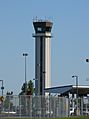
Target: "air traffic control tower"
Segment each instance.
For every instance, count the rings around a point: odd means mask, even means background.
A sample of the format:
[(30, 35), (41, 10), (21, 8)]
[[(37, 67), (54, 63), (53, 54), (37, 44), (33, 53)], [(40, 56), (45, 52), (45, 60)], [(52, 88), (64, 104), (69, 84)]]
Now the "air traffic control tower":
[(33, 34), (33, 37), (35, 37), (35, 95), (45, 95), (44, 89), (46, 88), (50, 88), (51, 86), (51, 76), (50, 78), (51, 74), (50, 76), (51, 72), (51, 60), (50, 47), (51, 43), (50, 45), (51, 31), (52, 25), (53, 23), (49, 21), (45, 20), (47, 21), (39, 20), (35, 20), (37, 21), (33, 21), (33, 25), (35, 30), (35, 34)]

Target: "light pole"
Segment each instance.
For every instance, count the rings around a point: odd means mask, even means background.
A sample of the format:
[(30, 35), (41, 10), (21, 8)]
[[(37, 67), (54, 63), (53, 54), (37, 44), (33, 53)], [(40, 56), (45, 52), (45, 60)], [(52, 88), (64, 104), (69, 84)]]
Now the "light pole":
[(77, 75), (73, 75), (72, 78), (76, 78), (76, 95), (77, 103), (76, 101), (77, 105), (76, 103), (77, 109), (77, 116), (78, 114), (78, 76)]
[(26, 82), (27, 84), (26, 77), (26, 58), (28, 55), (28, 53), (23, 53), (23, 55), (25, 58), (25, 95), (26, 93), (26, 87), (27, 89)]
[(3, 84), (3, 80), (0, 80), (2, 83), (2, 87), (1, 88), (2, 92), (2, 96), (3, 96), (3, 92), (4, 88)]

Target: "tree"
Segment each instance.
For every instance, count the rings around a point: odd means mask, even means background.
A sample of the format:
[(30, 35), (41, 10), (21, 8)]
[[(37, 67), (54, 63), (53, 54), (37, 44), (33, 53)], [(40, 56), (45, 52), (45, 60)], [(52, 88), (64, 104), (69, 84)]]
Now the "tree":
[[(20, 94), (18, 95), (33, 95), (34, 91), (34, 85), (31, 79), (28, 83), (23, 83)], [(26, 93), (25, 94), (25, 92), (26, 92)]]
[(28, 83), (27, 88), (27, 95), (33, 95), (34, 91), (34, 85), (31, 79)]
[(4, 107), (6, 111), (8, 110), (9, 111), (13, 110), (13, 104), (11, 100), (13, 99), (13, 92), (12, 91), (10, 92), (7, 91), (4, 103)]
[(18, 95), (24, 95), (25, 93), (25, 89), (27, 93), (27, 82), (25, 83), (23, 83), (20, 94)]

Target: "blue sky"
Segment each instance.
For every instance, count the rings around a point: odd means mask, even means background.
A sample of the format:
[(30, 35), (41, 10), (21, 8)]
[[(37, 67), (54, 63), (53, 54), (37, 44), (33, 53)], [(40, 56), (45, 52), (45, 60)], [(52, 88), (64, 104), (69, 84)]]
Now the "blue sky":
[[(51, 40), (51, 76), (52, 86), (58, 86), (62, 85), (75, 84), (75, 79), (72, 79), (72, 75), (78, 75), (79, 79), (79, 84), (82, 85), (88, 85), (89, 81), (86, 81), (86, 78), (89, 78), (89, 64), (85, 62), (85, 58), (89, 58), (89, 0), (36, 0), (0, 0), (0, 79), (4, 80), (4, 84), (5, 88), (4, 90), (4, 94), (8, 91), (13, 91), (15, 95), (16, 94), (20, 92), (22, 85), (24, 81), (24, 57), (22, 56), (23, 52), (27, 52), (29, 55), (27, 58), (27, 81), (34, 78), (34, 60), (35, 56), (34, 45), (35, 41), (31, 34), (34, 33), (33, 23), (32, 25), (33, 20), (36, 16), (40, 19), (47, 19), (52, 21), (53, 23), (52, 33), (53, 37)], [(1, 87), (1, 82), (0, 85)]]

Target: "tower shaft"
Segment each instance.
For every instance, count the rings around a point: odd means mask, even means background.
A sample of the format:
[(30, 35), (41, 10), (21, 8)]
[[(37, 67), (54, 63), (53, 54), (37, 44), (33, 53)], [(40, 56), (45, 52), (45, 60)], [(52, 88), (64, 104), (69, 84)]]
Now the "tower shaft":
[(40, 21), (42, 22), (35, 21), (37, 22), (33, 22), (33, 23), (35, 30), (35, 36), (34, 34), (35, 40), (35, 91), (36, 95), (43, 95), (45, 94), (44, 91), (45, 88), (49, 88), (51, 85), (51, 79), (50, 75), (51, 71), (50, 72), (51, 68), (49, 67), (51, 67), (50, 50), (50, 44), (51, 30), (52, 24), (51, 22), (47, 22), (47, 21), (44, 22)]

